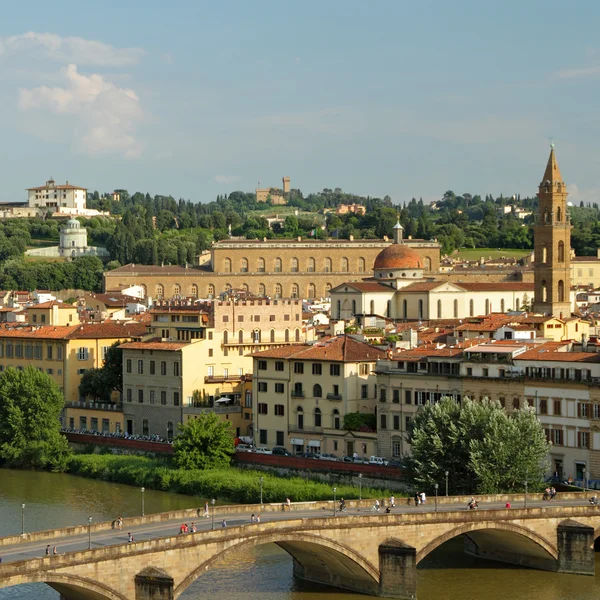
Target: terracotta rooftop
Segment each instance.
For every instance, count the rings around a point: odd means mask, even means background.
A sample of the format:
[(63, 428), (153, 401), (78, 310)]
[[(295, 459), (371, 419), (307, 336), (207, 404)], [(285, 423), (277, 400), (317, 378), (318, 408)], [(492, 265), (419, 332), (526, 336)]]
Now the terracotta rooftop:
[(103, 303), (105, 306), (118, 308), (123, 307), (128, 303), (139, 303), (140, 299), (117, 292), (113, 293), (97, 293), (88, 295), (89, 302), (96, 300)]
[(378, 270), (391, 269), (422, 269), (421, 258), (419, 253), (404, 243), (394, 243), (380, 252), (375, 259), (374, 265), (374, 269)]
[(520, 355), (514, 359), (525, 360), (533, 360), (545, 362), (572, 362), (595, 363), (600, 363), (600, 353), (578, 352), (560, 352), (544, 350), (545, 346), (544, 347), (530, 350)]
[(188, 342), (173, 342), (151, 341), (147, 342), (129, 342), (120, 345), (118, 348), (132, 350), (147, 350), (170, 351), (177, 351), (191, 344)]
[(336, 289), (345, 286), (364, 292), (383, 292), (390, 293), (395, 291), (394, 289), (388, 286), (376, 282), (366, 281), (361, 282), (347, 282), (335, 287)]
[(76, 307), (70, 304), (56, 301), (56, 300), (45, 302), (32, 305), (25, 307), (28, 309), (47, 309), (56, 306), (59, 308), (70, 309), (76, 309)]
[(87, 188), (85, 188), (68, 184), (66, 185), (57, 185), (50, 187), (46, 185), (29, 188), (26, 188), (27, 191), (40, 190), (66, 189), (72, 189), (87, 190)]
[(102, 323), (64, 326), (20, 326), (13, 324), (3, 324), (0, 328), (0, 338), (43, 339), (121, 339), (129, 337), (140, 337), (146, 333), (146, 326), (141, 323), (121, 323), (107, 321)]
[(533, 292), (534, 288), (533, 282), (530, 283), (526, 282), (497, 282), (493, 283), (467, 282), (462, 282), (455, 284), (468, 291), (514, 291)]
[(305, 344), (294, 346), (284, 346), (251, 354), (256, 358), (283, 358), (303, 360), (317, 360), (341, 362), (372, 362), (386, 357), (386, 352), (364, 342), (358, 341), (348, 335), (341, 335), (336, 337), (326, 338), (314, 344)]

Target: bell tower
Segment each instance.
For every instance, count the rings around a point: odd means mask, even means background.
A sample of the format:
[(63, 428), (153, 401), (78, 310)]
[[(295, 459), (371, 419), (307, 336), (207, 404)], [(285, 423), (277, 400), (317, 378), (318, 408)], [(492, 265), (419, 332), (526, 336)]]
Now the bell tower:
[(570, 290), (571, 286), (570, 255), (570, 243), (571, 227), (567, 212), (567, 191), (557, 163), (553, 143), (542, 181), (539, 186), (539, 207), (534, 232), (534, 311), (553, 316), (566, 318), (571, 315)]

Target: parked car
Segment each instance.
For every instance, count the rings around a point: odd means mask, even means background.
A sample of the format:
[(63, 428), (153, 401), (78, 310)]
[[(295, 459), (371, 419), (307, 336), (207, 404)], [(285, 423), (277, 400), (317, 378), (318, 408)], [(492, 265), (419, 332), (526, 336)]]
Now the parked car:
[(399, 468), (401, 468), (404, 466), (403, 465), (400, 460), (394, 459), (392, 459), (387, 462), (387, 466)]
[(346, 463), (350, 463), (354, 462), (354, 461), (353, 457), (349, 456), (344, 456), (341, 460)]
[(254, 451), (255, 453), (260, 454), (272, 454), (272, 451), (266, 447), (256, 447), (256, 448)]
[(359, 457), (355, 457), (352, 462), (356, 464), (369, 464), (369, 463), (368, 459)]
[(253, 452), (253, 447), (249, 445), (241, 443), (235, 447), (236, 452)]
[(284, 447), (280, 446), (276, 446), (274, 447), (273, 447), (271, 452), (273, 455), (288, 456), (292, 456), (292, 454)]
[(308, 452), (304, 452), (296, 456), (301, 458), (312, 459), (313, 459), (319, 456), (312, 453)]
[(382, 457), (375, 456), (371, 456), (369, 459), (369, 464), (376, 465), (381, 465), (383, 466), (387, 464), (387, 461)]
[(323, 453), (320, 455), (320, 459), (323, 460), (333, 461), (337, 461), (339, 460), (337, 456), (335, 454), (331, 453)]

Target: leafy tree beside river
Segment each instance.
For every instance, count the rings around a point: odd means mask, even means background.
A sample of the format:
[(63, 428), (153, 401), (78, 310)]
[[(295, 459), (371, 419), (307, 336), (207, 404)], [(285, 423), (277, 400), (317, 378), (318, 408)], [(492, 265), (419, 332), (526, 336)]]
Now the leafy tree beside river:
[(61, 434), (59, 420), (64, 404), (64, 398), (58, 387), (51, 377), (28, 366), (23, 372), (9, 368), (0, 375), (0, 466), (23, 467), (64, 471), (70, 451), (66, 438)]

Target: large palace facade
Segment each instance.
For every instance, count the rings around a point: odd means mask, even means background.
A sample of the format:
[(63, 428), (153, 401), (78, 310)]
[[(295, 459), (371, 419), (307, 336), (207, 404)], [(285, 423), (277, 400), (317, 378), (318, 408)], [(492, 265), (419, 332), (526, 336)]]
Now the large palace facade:
[[(371, 274), (376, 256), (390, 244), (390, 240), (310, 240), (298, 238), (294, 239), (260, 240), (226, 240), (213, 244), (210, 261), (200, 267), (160, 266), (132, 264), (104, 273), (104, 291), (119, 291), (132, 285), (142, 285), (147, 295), (155, 299), (185, 297), (211, 298), (228, 289), (243, 289), (260, 296), (288, 298), (326, 298), (333, 287), (350, 280), (359, 280)], [(438, 273), (440, 262), (440, 245), (435, 241), (409, 240), (405, 242), (421, 256), (425, 274)]]

